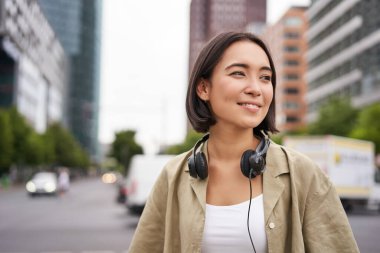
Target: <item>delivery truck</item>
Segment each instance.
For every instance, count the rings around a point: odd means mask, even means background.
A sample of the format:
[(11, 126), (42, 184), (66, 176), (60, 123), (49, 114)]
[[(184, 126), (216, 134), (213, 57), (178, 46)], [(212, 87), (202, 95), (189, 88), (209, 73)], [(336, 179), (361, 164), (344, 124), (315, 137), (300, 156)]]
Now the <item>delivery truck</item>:
[(155, 155), (137, 155), (133, 156), (128, 174), (126, 178), (126, 191), (127, 189), (126, 205), (132, 214), (141, 214), (144, 208), (145, 204), (152, 189), (156, 180), (161, 172), (168, 161), (174, 157), (174, 155)]
[(309, 157), (316, 162), (322, 171), (327, 174), (335, 186), (344, 207), (348, 211), (357, 205), (364, 205), (368, 207), (368, 205), (379, 207), (380, 200), (379, 191), (379, 185), (375, 183), (375, 147), (373, 142), (343, 137), (331, 135), (323, 136), (287, 136), (283, 138), (283, 145), (298, 151)]

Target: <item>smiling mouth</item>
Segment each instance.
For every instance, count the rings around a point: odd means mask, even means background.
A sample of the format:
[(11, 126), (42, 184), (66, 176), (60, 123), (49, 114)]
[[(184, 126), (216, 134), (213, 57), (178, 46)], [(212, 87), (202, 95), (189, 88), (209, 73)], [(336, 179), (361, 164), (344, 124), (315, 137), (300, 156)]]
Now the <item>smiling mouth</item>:
[(261, 107), (255, 104), (245, 103), (238, 103), (238, 105), (248, 108), (257, 108), (257, 109)]

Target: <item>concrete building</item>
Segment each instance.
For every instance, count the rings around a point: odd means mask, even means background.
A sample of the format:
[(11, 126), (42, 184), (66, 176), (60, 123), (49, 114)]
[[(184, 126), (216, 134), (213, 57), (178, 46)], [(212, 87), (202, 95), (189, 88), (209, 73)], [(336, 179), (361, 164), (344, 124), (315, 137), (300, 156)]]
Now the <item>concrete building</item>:
[(191, 71), (196, 58), (198, 55), (201, 49), (207, 41), (219, 33), (229, 31), (243, 31), (260, 32), (264, 26), (266, 21), (266, 0), (192, 0), (190, 7), (190, 36), (189, 59), (189, 70)]
[(308, 27), (308, 23), (305, 13), (307, 8), (295, 6), (289, 9), (275, 24), (267, 27), (262, 36), (268, 45), (270, 49), (273, 58), (277, 73), (276, 100), (276, 124), (280, 131), (294, 131), (301, 128), (305, 125), (306, 105), (305, 100), (306, 88), (306, 82), (305, 77), (307, 66), (305, 55), (307, 48), (307, 42), (304, 35)]
[(380, 6), (379, 1), (369, 0), (312, 0), (307, 15), (310, 23), (310, 27), (306, 35), (309, 42), (309, 49), (307, 56), (309, 70), (307, 74), (308, 90), (306, 100), (308, 105), (307, 120), (311, 121), (315, 120), (319, 107), (328, 99), (333, 96), (349, 96), (354, 106), (360, 108), (380, 101)]
[(52, 122), (60, 122), (65, 124), (65, 110), (67, 79), (67, 59), (64, 51), (54, 32), (39, 7), (36, 0), (23, 1), (11, 0), (2, 0), (0, 3), (0, 107), (6, 107), (15, 106), (18, 110), (38, 132), (44, 132), (48, 124)]
[(99, 149), (98, 136), (99, 103), (100, 69), (101, 17), (102, 4), (102, 0), (77, 0), (73, 1), (61, 0), (37, 0), (43, 12), (52, 26), (69, 58), (70, 70), (67, 114), (68, 118), (68, 126), (70, 130), (76, 138), (91, 156), (93, 160), (99, 161), (100, 157)]

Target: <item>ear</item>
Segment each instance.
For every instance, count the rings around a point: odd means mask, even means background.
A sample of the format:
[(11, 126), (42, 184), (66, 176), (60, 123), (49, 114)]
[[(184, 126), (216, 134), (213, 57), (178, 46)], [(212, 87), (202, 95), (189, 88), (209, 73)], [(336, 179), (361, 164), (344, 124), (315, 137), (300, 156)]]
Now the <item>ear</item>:
[(208, 101), (209, 99), (209, 95), (210, 85), (208, 80), (202, 79), (198, 82), (196, 89), (197, 94), (201, 100), (202, 99), (204, 101)]

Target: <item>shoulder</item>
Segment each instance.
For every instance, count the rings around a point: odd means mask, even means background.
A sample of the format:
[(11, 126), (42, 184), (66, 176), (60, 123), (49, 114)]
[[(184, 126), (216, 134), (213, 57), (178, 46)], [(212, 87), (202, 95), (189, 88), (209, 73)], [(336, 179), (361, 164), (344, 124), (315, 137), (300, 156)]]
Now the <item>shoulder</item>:
[(315, 168), (317, 167), (316, 163), (310, 158), (304, 154), (291, 148), (280, 145), (277, 146), (280, 146), (284, 153), (286, 154), (287, 158), (292, 165), (296, 168), (301, 169), (306, 167), (310, 167)]
[(302, 184), (307, 184), (313, 181), (317, 181), (320, 185), (322, 183), (328, 186), (330, 182), (327, 176), (312, 159), (307, 156), (301, 152), (299, 152), (291, 148), (287, 147), (271, 142), (271, 146), (273, 149), (272, 153), (273, 154), (273, 159), (278, 160), (277, 163), (282, 165), (286, 164), (288, 168), (288, 172), (293, 180), (299, 181)]
[(270, 146), (268, 150), (266, 159), (269, 167), (273, 167), (272, 169), (276, 175), (285, 174), (283, 173), (288, 173), (295, 170), (303, 170), (307, 168), (308, 172), (311, 167), (313, 171), (317, 167), (315, 162), (305, 155), (297, 151), (287, 147), (283, 146), (271, 141)]
[(171, 181), (173, 180), (179, 176), (184, 175), (188, 175), (188, 164), (187, 159), (191, 156), (192, 150), (190, 150), (175, 156), (167, 162), (165, 166), (164, 167), (162, 174), (163, 176), (164, 174), (167, 179), (167, 180)]
[(306, 170), (309, 172), (315, 172), (316, 169), (318, 173), (321, 170), (319, 169), (317, 164), (312, 159), (301, 152), (295, 150), (289, 147), (277, 144), (273, 142), (270, 144), (273, 145), (275, 149), (280, 150), (285, 154), (288, 163), (291, 168), (297, 170)]

